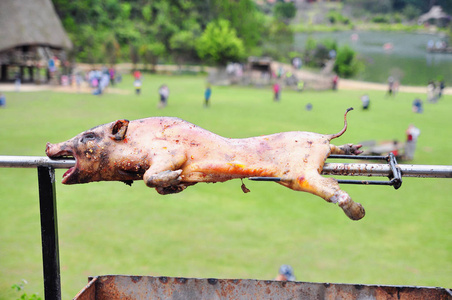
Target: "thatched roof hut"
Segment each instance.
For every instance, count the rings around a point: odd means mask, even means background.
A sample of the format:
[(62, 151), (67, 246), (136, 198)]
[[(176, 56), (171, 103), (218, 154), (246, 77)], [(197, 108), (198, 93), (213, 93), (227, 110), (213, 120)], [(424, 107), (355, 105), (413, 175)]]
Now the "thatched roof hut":
[(451, 17), (443, 11), (441, 7), (439, 6), (432, 6), (430, 10), (426, 13), (420, 16), (417, 23), (421, 24), (426, 23), (432, 20), (438, 25), (441, 26), (446, 26), (450, 21)]
[(66, 54), (65, 50), (71, 49), (73, 45), (66, 33), (58, 16), (57, 15), (51, 0), (0, 0), (0, 82), (7, 82), (19, 78), (24, 82), (46, 82), (53, 81), (58, 82), (58, 71), (56, 68), (48, 69), (46, 78), (43, 79), (40, 75), (40, 69), (46, 68), (51, 61), (66, 62)]
[(64, 48), (68, 49), (72, 49), (72, 43), (68, 37), (54, 8), (51, 0), (0, 0), (0, 52), (9, 49), (20, 46), (45, 46), (58, 49)]

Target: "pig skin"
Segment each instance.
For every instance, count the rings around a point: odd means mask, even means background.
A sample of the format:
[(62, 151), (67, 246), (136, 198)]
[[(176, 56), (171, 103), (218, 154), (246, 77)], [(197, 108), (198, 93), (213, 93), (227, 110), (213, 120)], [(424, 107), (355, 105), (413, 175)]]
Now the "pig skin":
[(340, 146), (330, 145), (330, 140), (343, 134), (347, 127), (346, 117), (348, 109), (344, 117), (344, 127), (338, 134), (328, 135), (296, 131), (278, 133), (264, 136), (236, 139), (222, 137), (181, 119), (170, 117), (155, 117), (133, 121), (121, 120), (95, 127), (76, 136), (68, 141), (56, 144), (47, 143), (46, 153), (49, 158), (75, 157), (76, 164), (63, 175), (62, 184), (73, 184), (97, 181), (122, 181), (130, 184), (134, 180), (143, 179), (147, 186), (155, 188), (160, 195), (180, 192), (188, 186), (201, 182), (222, 182), (232, 179), (259, 176), (281, 178), (280, 184), (297, 191), (304, 191), (319, 196), (329, 202), (337, 203), (351, 220), (358, 220), (365, 216), (365, 212), (361, 204), (354, 202), (347, 193), (341, 190), (336, 180), (332, 178), (325, 178), (320, 175), (326, 159), (330, 154), (345, 154), (354, 155), (359, 154), (361, 145), (348, 144)]

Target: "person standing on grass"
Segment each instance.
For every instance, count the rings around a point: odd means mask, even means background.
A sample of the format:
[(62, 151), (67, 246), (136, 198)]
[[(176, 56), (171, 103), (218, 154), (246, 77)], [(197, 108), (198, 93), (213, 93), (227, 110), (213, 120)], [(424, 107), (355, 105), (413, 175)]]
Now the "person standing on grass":
[(275, 101), (279, 102), (280, 100), (280, 87), (279, 83), (275, 83), (273, 86), (274, 97), (274, 101)]
[(388, 83), (388, 88), (387, 95), (391, 96), (393, 95), (394, 83), (394, 78), (391, 76), (390, 76), (387, 81)]
[(209, 106), (209, 102), (211, 95), (212, 92), (211, 87), (210, 85), (207, 85), (204, 95), (205, 101), (204, 106), (207, 107)]
[(337, 74), (333, 76), (332, 83), (332, 90), (337, 90), (339, 77), (338, 76)]
[(21, 83), (21, 76), (19, 72), (16, 72), (15, 75), (15, 91), (18, 92), (20, 91)]
[(141, 79), (135, 79), (134, 82), (135, 91), (136, 95), (139, 95), (141, 92), (141, 88), (142, 82), (141, 84)]
[(362, 104), (363, 111), (364, 110), (368, 110), (370, 103), (370, 99), (368, 95), (369, 94), (364, 94), (364, 96), (363, 94), (361, 98)]
[(2, 108), (6, 107), (6, 98), (4, 94), (2, 93), (0, 93), (0, 108)]
[(423, 111), (422, 104), (422, 100), (418, 98), (416, 98), (413, 102), (412, 107), (412, 111), (416, 113), (422, 113)]
[(420, 129), (419, 129), (412, 124), (411, 123), (406, 131), (406, 134), (407, 138), (405, 148), (405, 157), (403, 157), (407, 160), (411, 160), (414, 159), (414, 155), (418, 138), (420, 134)]
[(159, 91), (160, 99), (159, 108), (163, 108), (167, 106), (167, 103), (169, 95), (169, 89), (167, 85), (164, 84), (160, 86)]
[(135, 71), (134, 69), (133, 75), (135, 80), (141, 80), (141, 76), (142, 76), (140, 71), (136, 69)]

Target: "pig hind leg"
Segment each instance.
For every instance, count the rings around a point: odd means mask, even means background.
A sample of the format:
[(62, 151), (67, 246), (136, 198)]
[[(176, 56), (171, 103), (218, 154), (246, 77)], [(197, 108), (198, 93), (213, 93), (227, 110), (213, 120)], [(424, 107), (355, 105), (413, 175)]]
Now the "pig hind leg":
[(308, 175), (306, 175), (302, 178), (296, 180), (296, 184), (292, 188), (296, 190), (306, 191), (315, 195), (319, 196), (329, 202), (336, 203), (340, 206), (348, 217), (353, 220), (358, 220), (364, 217), (365, 211), (361, 204), (354, 202), (348, 194), (341, 190), (336, 180), (332, 178), (325, 178), (316, 172), (312, 172)]

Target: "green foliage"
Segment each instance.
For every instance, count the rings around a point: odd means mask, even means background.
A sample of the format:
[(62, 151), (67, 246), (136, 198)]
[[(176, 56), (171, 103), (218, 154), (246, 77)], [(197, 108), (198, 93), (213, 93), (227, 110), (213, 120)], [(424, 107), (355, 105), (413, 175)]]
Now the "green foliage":
[(229, 21), (222, 19), (218, 21), (209, 23), (207, 27), (197, 42), (196, 47), (198, 54), (201, 58), (206, 59), (214, 64), (225, 65), (229, 62), (241, 60), (244, 56), (244, 46), (242, 40), (238, 38), (235, 30), (230, 27)]
[(333, 24), (337, 24), (338, 23), (347, 25), (351, 23), (350, 19), (342, 15), (339, 11), (335, 10), (330, 10), (327, 15), (328, 20)]
[(40, 300), (43, 298), (39, 297), (36, 293), (34, 293), (31, 295), (27, 295), (24, 291), (26, 283), (27, 284), (29, 283), (25, 280), (22, 280), (22, 282), (17, 284), (14, 284), (10, 287), (15, 291), (19, 292), (23, 292), (19, 297), (17, 300)]
[(247, 52), (251, 50), (259, 44), (263, 39), (262, 34), (265, 20), (262, 14), (257, 8), (253, 0), (239, 0), (235, 1), (225, 0), (216, 0), (212, 2), (209, 8), (214, 15), (213, 17), (207, 19), (209, 22), (221, 19), (229, 20), (231, 28), (235, 29), (238, 37), (242, 40), (244, 47)]
[(191, 31), (180, 31), (172, 35), (169, 41), (170, 49), (174, 51), (180, 52), (189, 51), (194, 48), (195, 43), (194, 38), (194, 33)]
[(392, 10), (392, 1), (390, 0), (346, 0), (345, 3), (352, 7), (355, 13), (358, 14), (362, 13), (364, 11), (372, 13), (370, 14), (381, 13), (390, 13)]
[(198, 58), (196, 51), (195, 45), (196, 39), (200, 36), (201, 30), (197, 22), (192, 24), (187, 24), (187, 30), (182, 30), (173, 34), (169, 40), (169, 47), (172, 53), (175, 60), (178, 64), (189, 61), (193, 61)]
[(267, 37), (268, 42), (264, 43), (262, 47), (262, 55), (269, 56), (276, 60), (284, 61), (288, 57), (288, 53), (292, 50), (293, 46), (294, 38), (292, 27), (288, 25), (281, 21), (275, 19), (271, 21), (271, 22), (265, 34)]
[(414, 20), (417, 18), (421, 15), (421, 12), (420, 8), (410, 4), (411, 5), (407, 5), (403, 8), (402, 13), (408, 20)]
[(372, 15), (376, 13), (379, 14), (389, 14), (394, 12), (403, 14), (408, 20), (414, 20), (422, 14), (430, 10), (433, 5), (441, 6), (444, 11), (449, 14), (452, 14), (452, 1), (448, 0), (437, 0), (433, 1), (417, 0), (344, 0), (344, 4), (345, 4), (352, 8), (355, 16), (360, 16), (368, 14)]
[(337, 51), (338, 46), (336, 41), (331, 39), (327, 39), (322, 41), (317, 41), (311, 37), (309, 37), (306, 42), (304, 54), (304, 61), (306, 65), (315, 68), (319, 68), (323, 67), (326, 61), (330, 58), (329, 54), (331, 50)]
[(274, 6), (274, 10), (273, 15), (274, 13), (275, 18), (282, 20), (289, 20), (294, 18), (296, 14), (297, 11), (294, 3), (292, 2), (277, 2)]
[(371, 21), (375, 23), (390, 23), (390, 20), (388, 16), (386, 15), (378, 14), (380, 15), (376, 15), (372, 17)]
[(357, 58), (355, 51), (348, 45), (345, 45), (338, 49), (338, 50), (334, 67), (334, 70), (339, 76), (347, 78), (351, 77), (357, 73), (360, 69), (361, 65)]
[(138, 55), (145, 64), (145, 65), (150, 64), (153, 66), (153, 70), (157, 63), (159, 58), (164, 56), (166, 52), (166, 49), (163, 43), (157, 42), (152, 42), (154, 43), (143, 44), (139, 47), (138, 51)]
[(178, 63), (194, 61), (198, 59), (194, 43), (209, 23), (224, 19), (230, 22), (230, 26), (241, 40), (244, 48), (249, 53), (261, 43), (265, 19), (252, 0), (240, 0), (236, 1), (218, 0), (193, 2), (182, 0), (169, 1), (161, 0), (152, 1), (130, 0), (108, 0), (104, 1), (90, 0), (67, 1), (63, 0), (53, 0), (57, 12), (74, 44), (74, 54), (78, 61), (92, 63), (99, 63), (125, 61), (137, 62), (144, 57), (137, 54), (142, 44), (157, 43), (165, 46), (165, 51), (157, 51), (164, 57), (172, 59)]
[(399, 13), (394, 13), (392, 16), (392, 22), (395, 23), (401, 23), (403, 20), (403, 16)]
[(104, 52), (107, 56), (106, 58), (109, 64), (116, 64), (118, 61), (119, 56), (120, 58), (120, 46), (114, 35), (110, 34), (107, 38), (104, 43)]
[(288, 54), (290, 60), (291, 60), (297, 57), (302, 57), (302, 53), (295, 51), (290, 51)]

